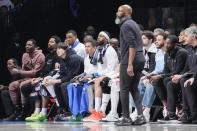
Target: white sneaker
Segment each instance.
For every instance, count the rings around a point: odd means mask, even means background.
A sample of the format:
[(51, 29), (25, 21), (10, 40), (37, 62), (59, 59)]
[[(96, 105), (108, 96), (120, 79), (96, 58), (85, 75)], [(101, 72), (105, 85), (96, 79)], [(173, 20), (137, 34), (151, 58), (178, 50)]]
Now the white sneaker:
[(135, 109), (133, 113), (130, 114), (130, 116), (133, 122), (134, 121), (137, 119), (137, 109)]
[(110, 112), (106, 117), (101, 119), (102, 122), (114, 122), (119, 120), (119, 117), (117, 113), (112, 113)]
[(150, 118), (150, 108), (145, 107), (144, 111), (143, 112), (144, 117), (145, 115), (146, 121), (147, 122), (149, 122)]
[(162, 113), (164, 118), (165, 118), (168, 114), (167, 106), (164, 106)]

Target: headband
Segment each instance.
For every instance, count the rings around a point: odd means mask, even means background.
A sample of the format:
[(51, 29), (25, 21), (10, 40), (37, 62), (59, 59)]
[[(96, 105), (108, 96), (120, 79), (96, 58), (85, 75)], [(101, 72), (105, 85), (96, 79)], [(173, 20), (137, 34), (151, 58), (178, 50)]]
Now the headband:
[(99, 35), (103, 35), (109, 42), (110, 39), (108, 35), (106, 35), (108, 34), (103, 31), (102, 30), (99, 34)]

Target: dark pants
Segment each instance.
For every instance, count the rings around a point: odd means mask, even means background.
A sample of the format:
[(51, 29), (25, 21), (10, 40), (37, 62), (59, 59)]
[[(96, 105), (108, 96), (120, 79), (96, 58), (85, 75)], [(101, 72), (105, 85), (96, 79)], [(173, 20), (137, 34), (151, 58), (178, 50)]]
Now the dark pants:
[(69, 100), (68, 96), (67, 85), (71, 83), (70, 82), (66, 82), (61, 84), (61, 89), (63, 96), (63, 98), (65, 102), (65, 108), (68, 110), (66, 111), (70, 111), (69, 106)]
[(187, 100), (186, 93), (184, 85), (184, 82), (190, 78), (181, 78), (180, 83), (181, 85), (182, 95), (183, 109), (185, 111), (189, 111), (189, 108)]
[(168, 82), (172, 80), (171, 79), (170, 77), (165, 77), (167, 78), (162, 78), (157, 81), (158, 82), (153, 83), (153, 84), (155, 88), (155, 90), (159, 97), (161, 101), (167, 101), (167, 91), (166, 87)]
[(10, 97), (9, 90), (2, 90), (0, 93), (1, 97), (0, 95), (1, 99), (0, 97), (1, 101), (1, 110), (0, 108), (1, 112), (2, 113), (6, 113), (4, 114), (0, 114), (3, 116), (7, 116), (11, 115), (14, 111), (14, 107)]
[(184, 101), (183, 99), (184, 105), (183, 103), (184, 108), (187, 108), (188, 105), (190, 111), (192, 114), (192, 116), (197, 118), (197, 94), (196, 96), (197, 92), (197, 81), (194, 81), (193, 85), (189, 85), (186, 87), (184, 87), (184, 82), (188, 79), (181, 79), (181, 84), (182, 90), (184, 94), (184, 99), (183, 97)]
[(22, 106), (25, 106), (26, 110), (26, 112), (28, 115), (32, 114), (35, 108), (35, 101), (40, 100), (41, 100), (40, 96), (30, 97), (30, 93), (34, 92), (35, 90), (35, 85), (32, 85), (31, 82), (24, 84), (21, 88), (21, 92), (23, 95), (26, 101), (25, 105)]
[(70, 111), (69, 108), (69, 103), (68, 99), (67, 88), (66, 89), (68, 82), (63, 83), (55, 84), (55, 88), (53, 89), (55, 89), (55, 93), (60, 106), (62, 108), (66, 111)]
[(138, 89), (138, 85), (140, 80), (141, 75), (141, 71), (142, 71), (144, 66), (144, 62), (139, 63), (141, 64), (133, 64), (134, 68), (134, 75), (135, 76), (131, 77), (127, 74), (127, 69), (128, 65), (121, 65), (120, 68), (120, 96), (122, 108), (122, 115), (125, 117), (129, 117), (129, 92), (130, 92), (132, 96), (134, 101), (139, 115), (143, 113), (142, 110), (142, 106), (141, 97)]
[(32, 93), (33, 92), (35, 87), (31, 85), (33, 84), (30, 83), (28, 83), (26, 84), (21, 87), (21, 91), (25, 98), (28, 98), (31, 92)]
[(176, 112), (176, 105), (178, 102), (178, 97), (181, 93), (181, 88), (180, 83), (178, 83), (176, 84), (171, 81), (170, 80), (167, 84), (166, 82), (167, 94), (167, 108), (169, 112), (174, 113)]

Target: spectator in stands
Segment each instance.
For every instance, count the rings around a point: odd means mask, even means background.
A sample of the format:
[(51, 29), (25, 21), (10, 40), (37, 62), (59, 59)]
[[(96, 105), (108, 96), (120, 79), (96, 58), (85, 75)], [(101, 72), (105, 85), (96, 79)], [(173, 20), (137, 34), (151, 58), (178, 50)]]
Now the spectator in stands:
[[(10, 116), (13, 112), (14, 110), (12, 102), (10, 96), (9, 91), (7, 86), (1, 85), (0, 86), (0, 95), (1, 93), (0, 98), (1, 102), (0, 106), (1, 104), (0, 108), (1, 107), (3, 108), (1, 109), (0, 110), (5, 110), (0, 112), (2, 113), (5, 112), (5, 114), (0, 114), (5, 117), (6, 117)], [(10, 73), (11, 77), (12, 80), (10, 81), (15, 81), (21, 79), (21, 77), (22, 76), (18, 75), (11, 74), (12, 72), (10, 71), (14, 68), (21, 69), (18, 64), (18, 61), (14, 58), (10, 58), (9, 60), (8, 58), (7, 65), (7, 69), (8, 69)]]
[[(149, 112), (155, 97), (154, 87), (150, 84), (149, 85), (149, 80), (145, 78), (155, 69), (156, 62), (155, 57), (157, 50), (156, 46), (153, 42), (154, 40), (154, 36), (152, 32), (150, 31), (144, 31), (142, 34), (143, 50), (143, 54), (145, 58), (145, 64), (144, 69), (142, 72), (142, 76), (138, 86), (138, 91), (139, 89), (142, 99), (142, 105), (145, 110), (143, 112), (147, 122), (149, 121), (150, 116)], [(137, 109), (135, 109), (134, 113), (133, 113), (130, 115), (133, 121), (134, 120), (135, 120), (137, 116)], [(132, 99), (132, 101), (134, 107), (134, 103)]]
[[(26, 109), (27, 108), (25, 105), (26, 103), (24, 95), (20, 92), (20, 89), (23, 85), (28, 83), (31, 82), (32, 78), (40, 76), (41, 71), (44, 66), (45, 62), (45, 57), (42, 52), (41, 50), (36, 50), (37, 44), (36, 46), (36, 41), (33, 39), (29, 39), (26, 43), (25, 49), (26, 47), (26, 53), (23, 54), (22, 63), (22, 69), (13, 68), (11, 71), (12, 74), (19, 74), (24, 78), (13, 82), (9, 84), (9, 89), (11, 98), (15, 108), (15, 110), (14, 114), (13, 114), (6, 119), (4, 119), (8, 121), (13, 120), (24, 120), (27, 114)], [(20, 107), (20, 95), (21, 97), (22, 110)]]
[(70, 47), (71, 48), (75, 50), (77, 54), (83, 58), (85, 58), (86, 54), (85, 52), (85, 48), (84, 44), (80, 43), (79, 38), (78, 40), (76, 31), (72, 30), (69, 30), (66, 34), (66, 42)]
[[(183, 123), (189, 123), (194, 122), (192, 123), (197, 123), (197, 97), (196, 95), (197, 91), (196, 87), (197, 85), (196, 81), (197, 75), (197, 54), (196, 56), (197, 48), (197, 28), (195, 27), (190, 27), (185, 30), (185, 43), (186, 43), (192, 46), (191, 50), (192, 49), (189, 53), (190, 54), (187, 63), (187, 69), (185, 73), (181, 76), (180, 80), (182, 92), (183, 110), (183, 114), (180, 120)], [(179, 82), (179, 79), (178, 79), (174, 81), (176, 82), (178, 80)]]
[[(55, 63), (58, 62), (58, 58), (59, 59), (56, 52), (57, 47), (57, 43), (61, 42), (61, 40), (59, 36), (54, 35), (52, 36), (51, 36), (48, 42), (48, 52), (50, 52), (46, 55), (45, 64), (44, 68), (43, 68), (41, 77), (35, 78), (33, 78), (31, 82), (26, 84), (21, 87), (21, 91), (28, 101), (28, 97), (29, 98), (31, 93), (35, 93), (35, 86), (37, 86), (38, 85), (40, 80), (44, 80), (42, 79), (47, 76), (53, 70), (55, 66)], [(34, 95), (35, 101), (35, 108), (34, 112), (31, 116), (26, 118), (27, 121), (39, 121), (40, 117), (41, 118), (44, 120), (47, 118), (43, 116), (46, 116), (47, 112), (47, 104), (48, 98), (47, 96), (43, 96), (42, 99), (42, 110), (40, 109), (40, 105), (41, 103), (39, 98), (40, 94), (36, 94), (38, 95)]]
[[(162, 74), (156, 75), (153, 74), (150, 79), (150, 82), (154, 84), (155, 86), (156, 93), (158, 94), (161, 100), (164, 107), (163, 113), (164, 119), (164, 120), (173, 119), (177, 119), (176, 115), (175, 114), (174, 108), (176, 108), (175, 104), (174, 106), (176, 100), (174, 99), (170, 99), (170, 96), (173, 96), (169, 93), (175, 93), (173, 92), (169, 92), (169, 88), (170, 86), (173, 90), (174, 89), (177, 87), (173, 87), (172, 77), (177, 74), (179, 74), (184, 71), (186, 60), (187, 62), (188, 52), (184, 49), (182, 48), (177, 46), (177, 42), (178, 38), (176, 36), (172, 35), (171, 35), (167, 37), (165, 44), (167, 51), (164, 58), (165, 65), (164, 66), (164, 70)], [(168, 115), (168, 110), (170, 111)], [(173, 107), (171, 106), (172, 104), (173, 106)]]
[[(171, 80), (167, 81), (166, 80), (165, 86), (167, 90), (167, 106), (168, 114), (164, 119), (164, 120), (168, 120), (177, 119), (178, 117), (178, 113), (176, 116), (176, 106), (178, 110), (178, 103), (180, 103), (180, 101), (178, 101), (178, 95), (180, 95), (181, 89), (179, 85), (180, 84), (178, 79), (180, 79), (181, 75), (184, 71), (183, 69), (182, 71), (177, 74), (175, 74), (171, 75)], [(166, 45), (169, 44), (169, 45), (173, 43), (178, 43), (178, 39), (175, 35), (171, 35), (167, 37), (166, 41)], [(186, 57), (186, 61), (184, 61), (184, 57), (183, 56), (183, 60), (182, 62), (187, 62), (187, 58)], [(185, 63), (181, 63), (184, 64), (186, 67), (186, 64)]]
[(156, 28), (156, 30), (155, 28), (153, 34), (154, 32), (154, 41), (156, 41), (157, 35), (161, 33), (164, 33), (164, 30), (160, 28)]
[(179, 42), (178, 45), (183, 48), (187, 50), (189, 53), (192, 49), (191, 50), (191, 45), (186, 43), (185, 40), (185, 30), (181, 30), (181, 31), (178, 38), (179, 38)]
[(184, 29), (182, 30), (181, 31), (178, 38), (179, 38), (179, 42), (183, 48), (185, 45), (186, 45), (184, 37), (185, 37), (185, 34)]

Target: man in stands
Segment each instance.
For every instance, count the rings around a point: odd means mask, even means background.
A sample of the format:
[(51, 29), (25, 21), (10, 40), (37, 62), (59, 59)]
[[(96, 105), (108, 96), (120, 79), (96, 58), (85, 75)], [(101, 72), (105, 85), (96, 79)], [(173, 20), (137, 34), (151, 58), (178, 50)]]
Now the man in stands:
[[(33, 39), (29, 39), (26, 43), (25, 49), (26, 47), (26, 53), (23, 54), (22, 63), (22, 69), (21, 69), (14, 68), (11, 70), (12, 74), (18, 74), (25, 78), (13, 82), (9, 84), (9, 89), (11, 98), (15, 108), (15, 110), (14, 114), (10, 116), (6, 119), (4, 119), (8, 121), (13, 120), (24, 120), (27, 114), (26, 110), (27, 110), (25, 97), (24, 96), (21, 92), (20, 89), (23, 85), (28, 83), (31, 82), (31, 81), (33, 77), (37, 77), (41, 75), (41, 70), (43, 69), (45, 62), (45, 57), (41, 50), (37, 50), (37, 45), (35, 40)], [(21, 108), (20, 104), (22, 104), (22, 110)], [(20, 95), (21, 97), (21, 102), (20, 99)]]

